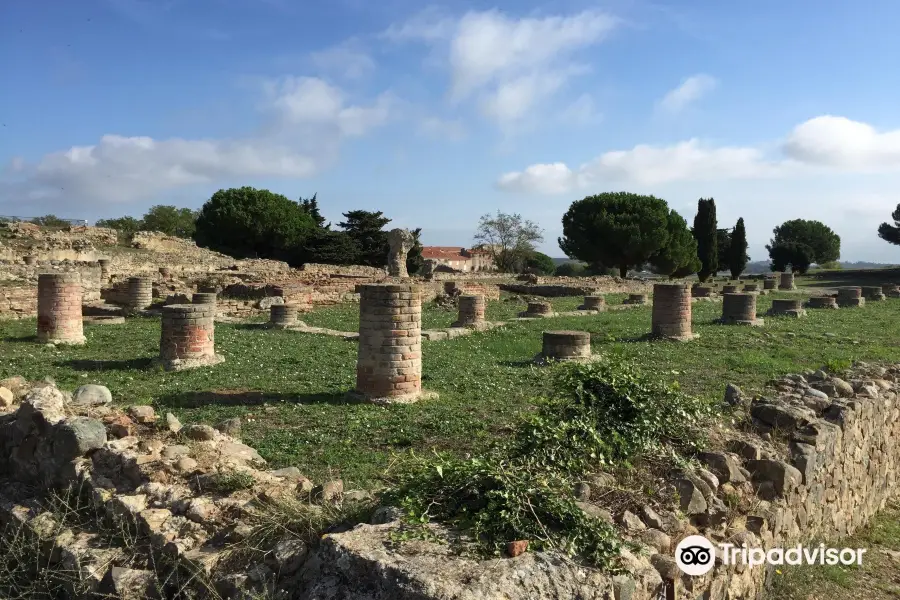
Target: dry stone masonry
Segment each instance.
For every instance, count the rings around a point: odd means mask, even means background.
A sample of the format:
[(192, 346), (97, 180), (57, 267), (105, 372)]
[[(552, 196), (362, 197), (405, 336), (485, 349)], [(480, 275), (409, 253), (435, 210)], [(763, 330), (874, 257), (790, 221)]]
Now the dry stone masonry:
[(862, 287), (848, 286), (838, 289), (837, 303), (841, 308), (858, 307), (864, 306), (865, 302), (865, 298), (862, 297)]
[(796, 288), (793, 272), (780, 273), (780, 280), (779, 289), (787, 291), (788, 290), (795, 290)]
[(458, 318), (450, 327), (464, 327), (477, 329), (485, 327), (485, 316), (486, 304), (484, 296), (478, 295), (463, 295), (458, 297), (458, 305), (459, 309)]
[(802, 317), (806, 315), (806, 311), (804, 310), (800, 299), (773, 299), (771, 308), (766, 315), (774, 316)]
[(38, 276), (37, 321), (37, 338), (40, 342), (58, 344), (84, 344), (86, 339), (83, 333), (82, 308), (82, 289), (80, 275), (76, 272), (67, 272), (63, 273), (43, 273)]
[(360, 319), (356, 387), (351, 396), (378, 404), (407, 403), (415, 402), (423, 397), (421, 386), (422, 357), (421, 352), (421, 288), (414, 284), (365, 284), (357, 287), (360, 297)]
[(682, 341), (691, 340), (697, 337), (692, 331), (692, 315), (691, 288), (685, 284), (655, 284), (653, 289), (654, 299), (652, 309), (652, 321), (651, 336), (659, 338)]
[(835, 309), (839, 308), (835, 297), (829, 296), (816, 296), (809, 298), (805, 307), (812, 309)]
[(128, 285), (127, 308), (131, 311), (141, 311), (146, 309), (152, 304), (153, 296), (153, 280), (148, 277), (131, 277), (128, 281)]
[(723, 297), (722, 316), (720, 320), (721, 324), (734, 325), (745, 325), (760, 326), (764, 324), (763, 320), (757, 318), (756, 302), (757, 298), (757, 294), (743, 293), (725, 293)]
[(159, 363), (167, 370), (175, 371), (214, 365), (223, 362), (224, 358), (216, 354), (214, 345), (215, 305), (209, 304), (183, 304), (163, 306), (162, 315)]
[(543, 340), (542, 351), (536, 358), (536, 362), (555, 361), (583, 361), (591, 358), (590, 333), (585, 331), (548, 331), (543, 333)]

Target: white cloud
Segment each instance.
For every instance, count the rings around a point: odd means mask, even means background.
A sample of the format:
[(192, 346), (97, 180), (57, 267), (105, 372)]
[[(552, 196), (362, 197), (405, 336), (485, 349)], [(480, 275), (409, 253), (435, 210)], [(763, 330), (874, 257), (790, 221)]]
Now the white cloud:
[(328, 73), (336, 73), (347, 79), (358, 79), (369, 75), (375, 68), (375, 62), (366, 52), (356, 46), (351, 40), (344, 43), (319, 51), (310, 54), (310, 61), (315, 68)]
[(577, 52), (602, 41), (619, 22), (613, 16), (597, 11), (587, 11), (567, 16), (512, 18), (497, 10), (467, 13), (455, 20), (431, 9), (403, 24), (391, 27), (382, 35), (394, 41), (423, 41), (445, 53), (450, 73), (449, 99), (456, 104), (475, 97), (482, 114), (497, 121), (504, 127), (527, 118), (545, 101), (556, 94), (570, 78), (588, 71), (574, 59)]
[(576, 125), (586, 125), (599, 123), (602, 119), (602, 115), (596, 108), (595, 103), (590, 94), (582, 94), (581, 96), (561, 111), (558, 118), (564, 123)]
[(463, 139), (467, 136), (467, 131), (462, 121), (458, 119), (444, 119), (433, 117), (429, 117), (422, 120), (419, 125), (419, 134), (441, 140), (459, 141)]
[(788, 136), (783, 146), (785, 154), (801, 162), (817, 165), (864, 171), (900, 168), (900, 130), (896, 130), (880, 133), (870, 125), (843, 117), (826, 115), (811, 119), (797, 126)]
[(265, 112), (271, 121), (269, 129), (244, 139), (173, 139), (158, 140), (148, 137), (127, 137), (111, 134), (105, 135), (96, 143), (51, 153), (31, 164), (16, 159), (0, 183), (0, 189), (9, 197), (50, 207), (77, 204), (84, 206), (107, 202), (128, 202), (153, 197), (162, 192), (192, 185), (252, 177), (306, 178), (314, 175), (331, 165), (337, 159), (342, 139), (363, 135), (389, 118), (395, 98), (385, 93), (369, 106), (349, 104), (342, 90), (318, 79), (289, 77), (268, 84)]
[(703, 74), (698, 74), (687, 78), (676, 88), (668, 92), (660, 102), (659, 105), (662, 110), (671, 113), (675, 113), (679, 112), (692, 103), (698, 100), (708, 93), (715, 89), (717, 85), (717, 80), (709, 75)]
[(550, 194), (560, 194), (565, 193), (578, 186), (579, 175), (571, 170), (563, 163), (531, 165), (521, 172), (513, 172), (502, 175), (497, 183), (499, 188), (509, 191), (517, 191), (527, 193)]

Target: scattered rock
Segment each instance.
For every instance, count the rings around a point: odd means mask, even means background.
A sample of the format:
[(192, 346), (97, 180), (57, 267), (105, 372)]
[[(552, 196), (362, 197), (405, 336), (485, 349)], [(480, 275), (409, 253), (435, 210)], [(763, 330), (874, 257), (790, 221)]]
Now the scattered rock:
[(190, 455), (190, 447), (183, 445), (171, 445), (164, 448), (161, 452), (161, 456), (165, 459), (173, 460)]
[(186, 438), (197, 441), (212, 441), (216, 439), (216, 430), (207, 425), (201, 424), (191, 424), (184, 427), (181, 431)]
[(708, 485), (713, 492), (718, 489), (719, 485), (719, 481), (716, 475), (705, 469), (697, 469), (697, 475), (702, 481)]
[(128, 413), (138, 424), (151, 424), (155, 421), (157, 417), (152, 406), (146, 405), (141, 405), (137, 406), (133, 406), (128, 409)]
[(100, 583), (98, 590), (103, 597), (115, 598), (119, 600), (156, 600), (161, 597), (158, 580), (154, 571), (131, 569), (113, 566), (104, 577)]
[(270, 474), (279, 478), (294, 481), (299, 481), (303, 476), (299, 469), (292, 466), (269, 471)]
[(654, 528), (660, 530), (665, 530), (664, 524), (662, 519), (656, 511), (648, 505), (644, 505), (640, 510), (640, 516), (645, 524), (650, 528)]
[(56, 429), (53, 444), (54, 458), (61, 462), (69, 461), (85, 455), (89, 452), (103, 447), (107, 441), (106, 428), (100, 421), (87, 417), (74, 417), (61, 422)]
[(529, 544), (529, 540), (516, 540), (518, 541), (508, 542), (506, 549), (507, 555), (512, 558), (514, 558), (526, 552)]
[(707, 509), (707, 503), (703, 494), (693, 482), (687, 479), (678, 479), (675, 484), (677, 490), (680, 498), (680, 507), (681, 511), (688, 515), (692, 515), (704, 513)]
[(112, 402), (112, 397), (111, 393), (107, 387), (101, 385), (91, 384), (87, 384), (77, 388), (73, 394), (72, 402), (76, 405), (83, 406), (98, 406), (108, 404)]
[(794, 467), (781, 461), (770, 459), (755, 460), (747, 461), (746, 465), (748, 470), (752, 473), (754, 480), (762, 482), (771, 482), (773, 486), (775, 493), (782, 497), (794, 490), (797, 486), (801, 484), (803, 479), (802, 474)]
[(241, 419), (236, 417), (224, 420), (214, 427), (220, 432), (234, 438), (239, 438), (241, 434)]
[(675, 560), (672, 556), (660, 554), (653, 554), (650, 559), (651, 565), (656, 569), (663, 580), (677, 580), (681, 577), (681, 572)]
[(5, 387), (0, 386), (0, 408), (6, 408), (12, 406), (15, 400), (15, 396), (13, 392), (9, 389)]
[(265, 310), (270, 309), (272, 305), (282, 305), (285, 303), (283, 297), (279, 296), (270, 296), (272, 297), (261, 298), (257, 303), (258, 308)]
[(343, 501), (348, 502), (363, 502), (372, 499), (372, 494), (367, 491), (363, 490), (352, 490), (343, 492), (342, 497)]
[(660, 553), (667, 553), (671, 551), (671, 538), (665, 533), (657, 529), (646, 529), (638, 533), (637, 538), (655, 550)]
[(28, 389), (28, 382), (24, 377), (18, 376), (14, 376), (0, 380), (0, 386), (11, 391), (16, 398), (23, 396)]
[(620, 518), (620, 523), (629, 531), (638, 531), (646, 529), (647, 527), (639, 517), (626, 509), (622, 514)]
[(578, 506), (587, 516), (599, 519), (600, 520), (609, 524), (613, 524), (614, 520), (610, 512), (596, 505), (589, 502), (575, 502)]
[(298, 571), (308, 556), (309, 550), (307, 543), (302, 540), (290, 538), (279, 541), (274, 547), (270, 555), (268, 562), (272, 569), (280, 577), (289, 577)]
[(121, 414), (104, 418), (103, 422), (106, 426), (107, 431), (109, 435), (115, 438), (124, 438), (133, 435), (134, 431), (134, 422), (126, 415)]
[(371, 516), (370, 523), (376, 525), (385, 524), (399, 520), (403, 515), (402, 511), (398, 508), (390, 506), (384, 506), (376, 509)]
[(840, 378), (836, 377), (832, 377), (830, 381), (834, 386), (838, 396), (841, 397), (851, 397), (854, 395), (854, 391), (853, 386), (844, 380)]
[(165, 414), (166, 426), (167, 430), (174, 434), (179, 433), (182, 429), (182, 424), (171, 412)]
[(730, 406), (738, 406), (742, 404), (745, 397), (743, 391), (736, 385), (730, 383), (727, 384), (724, 396), (724, 402)]
[(196, 471), (198, 467), (197, 461), (187, 456), (183, 456), (175, 462), (175, 467), (180, 473), (185, 474), (190, 474)]
[[(741, 483), (746, 480), (740, 472), (738, 462), (731, 456), (725, 453), (713, 452), (703, 452), (698, 456), (699, 460), (707, 466), (718, 479), (719, 482), (724, 483), (732, 482), (735, 483)], [(756, 449), (757, 455), (752, 458), (758, 458), (758, 449)]]
[(323, 502), (335, 502), (341, 499), (343, 492), (343, 481), (339, 479), (328, 481), (319, 486), (314, 490), (313, 495), (319, 500)]
[(575, 483), (574, 490), (574, 494), (576, 499), (583, 502), (588, 502), (591, 497), (591, 488), (587, 483), (583, 482)]

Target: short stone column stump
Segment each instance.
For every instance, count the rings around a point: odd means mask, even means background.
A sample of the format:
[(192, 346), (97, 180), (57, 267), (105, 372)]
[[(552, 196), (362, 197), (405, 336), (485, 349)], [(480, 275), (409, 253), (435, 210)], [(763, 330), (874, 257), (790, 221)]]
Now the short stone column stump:
[(862, 295), (862, 287), (849, 286), (847, 287), (843, 287), (838, 289), (837, 303), (841, 308), (860, 307), (865, 305), (865, 299)]
[(806, 313), (802, 306), (801, 300), (797, 299), (773, 299), (771, 308), (767, 313), (768, 316), (804, 317)]
[(704, 286), (699, 285), (691, 287), (691, 293), (693, 297), (700, 298), (707, 298), (711, 297), (714, 293), (714, 288), (710, 286)]
[(629, 294), (629, 297), (623, 301), (623, 304), (636, 305), (643, 305), (648, 303), (647, 294)]
[(655, 284), (653, 289), (654, 301), (652, 306), (651, 331), (650, 335), (655, 338), (682, 341), (692, 340), (699, 336), (692, 332), (692, 302), (690, 286), (683, 284)]
[(177, 371), (218, 364), (224, 361), (223, 357), (215, 353), (214, 343), (215, 315), (215, 306), (208, 304), (176, 304), (162, 307), (160, 347), (160, 355), (156, 362), (168, 371)]
[(791, 290), (795, 290), (796, 288), (794, 277), (794, 275), (791, 271), (787, 273), (780, 273), (780, 281), (778, 289), (786, 291)]
[(862, 286), (862, 295), (866, 300), (871, 301), (882, 301), (886, 298), (882, 290), (881, 286)]
[(426, 397), (437, 397), (434, 393), (423, 392), (421, 385), (422, 358), (421, 353), (421, 313), (422, 289), (416, 284), (361, 284), (355, 288), (360, 295), (360, 317), (356, 388), (349, 394), (350, 398), (380, 404), (411, 403)]
[(722, 286), (722, 294), (731, 294), (739, 292), (739, 286), (735, 284), (728, 284)]
[(778, 283), (774, 278), (768, 278), (763, 281), (763, 290), (773, 290), (777, 288)]
[(761, 290), (760, 289), (758, 284), (745, 284), (743, 288), (743, 292), (746, 293), (757, 293)]
[(295, 304), (283, 304), (279, 305), (272, 305), (270, 308), (270, 315), (269, 326), (275, 328), (281, 329), (301, 326), (302, 324), (299, 320), (299, 306)]
[(146, 309), (152, 304), (153, 282), (151, 278), (145, 277), (131, 277), (128, 281), (128, 286), (127, 303), (126, 307), (129, 312), (138, 312)]
[(191, 300), (192, 304), (206, 304), (217, 305), (217, 294), (208, 292), (197, 292), (192, 294)]
[(831, 296), (816, 296), (809, 298), (805, 306), (810, 309), (835, 309), (839, 308), (835, 297)]
[(757, 297), (755, 294), (743, 293), (728, 293), (723, 296), (722, 316), (719, 323), (729, 325), (737, 325), (760, 326), (765, 323), (762, 319), (757, 318), (756, 309), (756, 303)]
[(882, 292), (885, 296), (889, 297), (896, 298), (900, 297), (900, 287), (896, 284), (882, 284)]
[(476, 329), (483, 329), (488, 327), (486, 320), (485, 322), (486, 304), (484, 295), (461, 295), (458, 299), (458, 319), (450, 325), (457, 328), (462, 327)]
[(543, 333), (542, 352), (535, 357), (535, 362), (542, 363), (553, 361), (587, 361), (592, 359), (590, 340), (590, 333), (585, 331), (548, 331)]
[(109, 270), (110, 263), (110, 259), (98, 259), (97, 262), (100, 267), (101, 271), (101, 282), (104, 283), (108, 282), (110, 278), (110, 268)]
[(85, 344), (86, 339), (83, 333), (82, 302), (82, 288), (80, 275), (77, 271), (63, 273), (43, 273), (38, 275), (37, 320), (37, 340), (44, 343), (75, 345)]
[(554, 315), (552, 304), (548, 302), (541, 302), (528, 302), (526, 311), (520, 312), (517, 316), (527, 318), (538, 318), (549, 317)]
[(578, 310), (591, 311), (606, 311), (606, 306), (605, 297), (601, 295), (586, 295), (584, 297), (583, 304), (577, 307)]

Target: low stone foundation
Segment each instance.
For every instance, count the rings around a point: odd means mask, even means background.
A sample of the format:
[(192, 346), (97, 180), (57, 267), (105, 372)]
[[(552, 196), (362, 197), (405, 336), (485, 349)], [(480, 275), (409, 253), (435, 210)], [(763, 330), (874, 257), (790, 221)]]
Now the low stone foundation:
[(535, 358), (536, 362), (557, 361), (582, 361), (591, 359), (590, 333), (585, 331), (548, 331), (543, 333), (543, 339), (542, 352)]
[(728, 294), (739, 293), (739, 286), (734, 284), (728, 284), (722, 286), (722, 294)]
[(528, 302), (526, 311), (520, 312), (517, 316), (527, 318), (538, 318), (554, 316), (553, 307), (549, 302)]
[(801, 300), (797, 299), (772, 299), (772, 306), (767, 313), (768, 316), (804, 317), (806, 313), (802, 306)]
[(837, 304), (842, 308), (860, 307), (865, 305), (865, 298), (862, 297), (862, 288), (860, 287), (849, 286), (838, 289)]
[(578, 310), (593, 311), (604, 311), (606, 307), (605, 297), (600, 295), (586, 295), (584, 297), (583, 304), (577, 307)]
[(809, 298), (806, 304), (806, 308), (815, 309), (835, 309), (839, 308), (835, 297), (829, 296), (818, 296)]
[(882, 290), (881, 286), (862, 286), (862, 295), (866, 300), (871, 301), (881, 301), (885, 299), (885, 296)]
[(757, 317), (756, 304), (757, 297), (755, 294), (743, 293), (727, 293), (723, 295), (722, 317), (719, 322), (726, 325), (739, 325), (760, 326), (764, 325), (764, 320)]
[(760, 291), (759, 285), (757, 284), (745, 284), (743, 288), (743, 292), (746, 293), (756, 293)]

